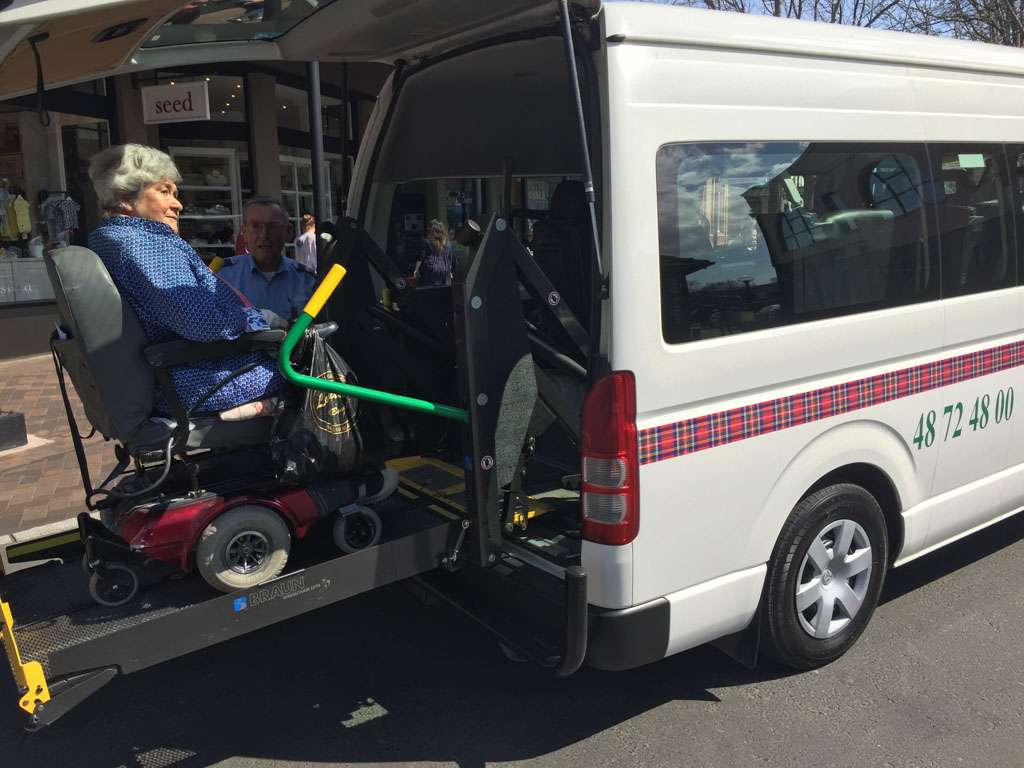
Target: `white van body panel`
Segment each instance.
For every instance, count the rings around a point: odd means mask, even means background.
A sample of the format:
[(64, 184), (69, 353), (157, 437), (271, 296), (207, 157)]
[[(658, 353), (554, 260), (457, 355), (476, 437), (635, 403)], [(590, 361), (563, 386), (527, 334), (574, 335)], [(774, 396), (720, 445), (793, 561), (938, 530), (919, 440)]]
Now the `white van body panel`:
[(670, 604), (670, 637), (666, 655), (677, 653), (742, 630), (748, 625), (759, 603), (767, 566), (761, 565), (740, 572), (728, 574), (698, 585), (666, 596)]
[[(612, 368), (636, 374), (638, 430), (656, 430), (671, 446), (674, 430), (690, 420), (758, 403), (782, 402), (795, 395), (1013, 344), (1024, 339), (1024, 289), (1019, 287), (679, 344), (666, 344), (661, 335), (658, 210), (655, 161), (659, 148), (669, 143), (747, 141), (1012, 142), (1024, 135), (1024, 79), (1024, 56), (1017, 50), (891, 33), (676, 8), (610, 4), (603, 9), (607, 34), (610, 227)], [(899, 500), (903, 529), (900, 563), (1004, 517), (1024, 505), (1024, 419), (922, 451), (912, 441), (920, 414), (1011, 386), (1020, 391), (1024, 378), (1018, 364), (1005, 370), (865, 408), (701, 450), (646, 461), (641, 468), (640, 532), (634, 543), (634, 599), (638, 604), (667, 595), (673, 605), (670, 653), (743, 627), (754, 615), (767, 562), (787, 516), (807, 490), (832, 471), (851, 464), (868, 464), (884, 473)], [(744, 606), (746, 621), (727, 619), (737, 606)]]

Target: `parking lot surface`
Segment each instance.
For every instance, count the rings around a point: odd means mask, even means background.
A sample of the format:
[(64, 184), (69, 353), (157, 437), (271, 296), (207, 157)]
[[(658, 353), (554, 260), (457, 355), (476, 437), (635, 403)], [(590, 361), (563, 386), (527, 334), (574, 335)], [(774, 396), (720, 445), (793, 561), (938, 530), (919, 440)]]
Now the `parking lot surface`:
[(891, 573), (879, 609), (859, 644), (842, 660), (816, 672), (794, 674), (767, 664), (752, 673), (712, 648), (701, 648), (628, 673), (583, 672), (559, 682), (531, 666), (507, 661), (487, 634), (446, 607), (422, 605), (401, 585), (379, 591), (116, 681), (51, 728), (36, 734), (23, 733), (13, 688), (5, 675), (0, 683), (0, 764), (14, 768), (199, 768), (293, 768), (315, 766), (700, 766), (900, 766), (1024, 766), (1024, 517), (1016, 517)]

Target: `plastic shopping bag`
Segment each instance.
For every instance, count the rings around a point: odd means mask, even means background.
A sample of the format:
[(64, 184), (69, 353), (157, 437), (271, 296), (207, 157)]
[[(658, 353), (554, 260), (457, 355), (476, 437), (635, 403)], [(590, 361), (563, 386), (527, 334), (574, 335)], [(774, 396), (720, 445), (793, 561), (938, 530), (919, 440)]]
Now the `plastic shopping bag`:
[[(361, 463), (362, 442), (357, 423), (357, 399), (315, 389), (299, 389), (291, 397), (279, 417), (270, 446), (280, 481), (304, 485), (316, 480), (344, 476), (356, 470)], [(306, 332), (303, 357), (310, 376), (331, 381), (355, 383), (354, 373), (342, 357), (315, 332)]]

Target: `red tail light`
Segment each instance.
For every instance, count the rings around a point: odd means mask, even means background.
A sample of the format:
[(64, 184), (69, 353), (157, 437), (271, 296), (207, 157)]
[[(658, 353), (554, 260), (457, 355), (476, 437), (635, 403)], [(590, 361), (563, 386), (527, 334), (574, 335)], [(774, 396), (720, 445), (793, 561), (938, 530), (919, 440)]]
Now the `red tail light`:
[(582, 535), (587, 541), (612, 545), (624, 545), (636, 538), (639, 529), (638, 486), (639, 465), (637, 432), (635, 379), (632, 372), (621, 371), (612, 373), (598, 381), (586, 396), (582, 416)]

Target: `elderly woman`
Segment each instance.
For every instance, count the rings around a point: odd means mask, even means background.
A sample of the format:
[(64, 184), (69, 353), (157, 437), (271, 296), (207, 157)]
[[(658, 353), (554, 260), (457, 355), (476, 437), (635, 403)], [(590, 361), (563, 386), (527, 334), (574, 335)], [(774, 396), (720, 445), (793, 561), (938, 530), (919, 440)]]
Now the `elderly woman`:
[[(182, 205), (177, 197), (177, 184), (182, 178), (170, 157), (157, 149), (131, 144), (110, 148), (91, 159), (89, 174), (107, 216), (89, 237), (89, 247), (99, 255), (120, 292), (134, 310), (149, 341), (156, 343), (181, 338), (203, 342), (234, 339), (247, 332), (268, 329), (268, 321), (276, 324), (282, 321), (270, 311), (254, 309), (245, 297), (214, 275), (190, 246), (177, 233)], [(179, 399), (187, 411), (233, 413), (230, 419), (262, 413), (264, 405), (242, 409), (237, 406), (266, 399), (283, 385), (274, 363), (263, 354), (252, 354), (170, 370)], [(398, 486), (398, 472), (389, 468), (379, 471), (368, 468), (356, 477), (357, 500), (369, 504), (389, 497)], [(253, 368), (217, 388), (233, 371), (249, 365)]]
[[(155, 343), (181, 338), (202, 342), (235, 339), (245, 333), (269, 328), (264, 314), (211, 272), (194, 250), (177, 233), (182, 206), (175, 186), (182, 179), (170, 156), (156, 149), (132, 143), (109, 148), (91, 159), (89, 174), (106, 217), (89, 237), (89, 247), (101, 258), (118, 289), (137, 314), (148, 341)], [(248, 355), (172, 369), (171, 375), (181, 403), (188, 411), (218, 412), (268, 397), (282, 385), (274, 363), (265, 355)], [(224, 381), (231, 372), (250, 364), (255, 367), (220, 387), (204, 401), (203, 396)]]

